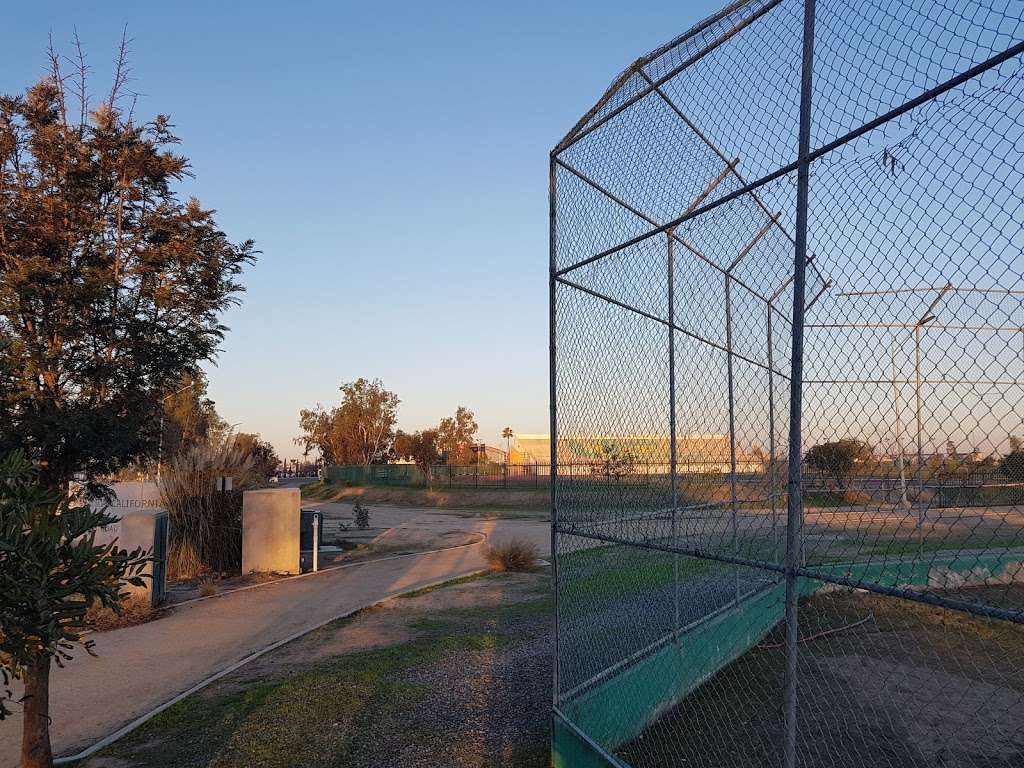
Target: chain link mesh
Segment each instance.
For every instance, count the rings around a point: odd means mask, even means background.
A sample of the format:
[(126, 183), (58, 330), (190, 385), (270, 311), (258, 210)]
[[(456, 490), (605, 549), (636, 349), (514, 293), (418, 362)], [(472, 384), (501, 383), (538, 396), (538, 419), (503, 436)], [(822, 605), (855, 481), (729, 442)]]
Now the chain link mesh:
[[(556, 625), (555, 764), (593, 765), (573, 753), (617, 766), (1019, 766), (1024, 759), (1024, 473), (1024, 110), (1023, 11), (1020, 2), (829, 1), (757, 0), (736, 3), (631, 65), (552, 152), (552, 438)], [(798, 141), (805, 16), (813, 13), (810, 152), (801, 159)], [(809, 165), (805, 284), (794, 297), (798, 172)], [(799, 498), (789, 512), (790, 422), (798, 417), (800, 444)], [(785, 630), (787, 578), (795, 587), (795, 635)], [(803, 353), (794, 359), (794, 311), (803, 319)], [(590, 469), (557, 476), (558, 467), (583, 461)], [(803, 397), (798, 414), (790, 408), (793, 379)], [(795, 695), (796, 719), (786, 718), (786, 695)]]

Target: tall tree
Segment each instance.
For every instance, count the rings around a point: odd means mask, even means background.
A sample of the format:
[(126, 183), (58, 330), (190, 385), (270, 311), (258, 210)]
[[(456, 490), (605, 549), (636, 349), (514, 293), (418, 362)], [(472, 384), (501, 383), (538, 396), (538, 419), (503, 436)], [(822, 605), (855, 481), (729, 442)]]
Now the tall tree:
[(391, 452), (400, 399), (395, 393), (385, 389), (381, 380), (361, 378), (341, 385), (342, 403), (329, 411), (319, 405), (314, 409), (305, 409), (300, 412), (299, 424), (303, 434), (295, 440), (306, 449), (317, 448), (325, 462), (340, 465), (369, 464), (386, 460)]
[(510, 449), (510, 440), (515, 435), (511, 427), (505, 427), (502, 432), (502, 438), (506, 439), (506, 455), (505, 459), (506, 463), (509, 463), (511, 458)]
[(245, 455), (251, 458), (253, 470), (257, 477), (264, 480), (274, 473), (280, 461), (273, 446), (268, 442), (263, 440), (259, 434), (247, 433), (242, 432), (234, 435), (234, 447)]
[(42, 483), (63, 487), (75, 472), (102, 476), (154, 452), (159, 438), (160, 401), (185, 376), (199, 376), (198, 362), (213, 358), (226, 329), (218, 319), (242, 289), (236, 278), (255, 255), (252, 241), (232, 244), (197, 199), (181, 200), (174, 187), (189, 174), (188, 158), (171, 150), (178, 142), (166, 115), (143, 123), (118, 105), (127, 70), (123, 46), (113, 86), (106, 98), (91, 108), (83, 63), (73, 82), (62, 73), (58, 55), (51, 54), (52, 74), (22, 95), (0, 97), (0, 371), (0, 412), (5, 420), (0, 450), (21, 449), (40, 464)]
[(178, 380), (175, 390), (162, 400), (164, 420), (162, 429), (163, 457), (169, 458), (192, 446), (220, 438), (228, 433), (228, 424), (217, 412), (214, 401), (209, 398), (207, 390), (208, 384), (206, 377), (201, 373), (197, 375), (187, 375)]
[(454, 464), (469, 464), (474, 460), (472, 449), (478, 428), (473, 412), (462, 406), (458, 406), (454, 416), (442, 418), (437, 430), (437, 440), (439, 449), (444, 453), (448, 462)]
[(840, 491), (845, 492), (848, 488), (853, 471), (858, 463), (870, 460), (874, 456), (870, 446), (864, 442), (856, 439), (847, 438), (836, 441), (823, 443), (814, 446), (807, 451), (804, 458), (808, 465), (832, 478)]
[(394, 452), (399, 458), (411, 461), (422, 471), (426, 479), (428, 489), (432, 487), (432, 468), (440, 459), (437, 443), (437, 429), (427, 429), (411, 433), (407, 433), (399, 430), (394, 440)]
[[(226, 330), (218, 318), (242, 290), (237, 277), (256, 254), (251, 240), (234, 245), (217, 226), (213, 214), (195, 199), (181, 200), (175, 188), (189, 173), (188, 158), (172, 150), (178, 142), (166, 115), (141, 123), (118, 99), (128, 73), (123, 43), (112, 88), (94, 107), (89, 96), (83, 57), (73, 78), (65, 77), (58, 55), (51, 51), (51, 75), (21, 95), (0, 97), (0, 419), (0, 452), (20, 448), (39, 470), (32, 482), (43, 490), (22, 503), (31, 513), (4, 510), (3, 523), (15, 526), (4, 535), (26, 537), (34, 548), (23, 564), (39, 576), (24, 597), (39, 612), (40, 634), (30, 636), (39, 652), (20, 672), (32, 699), (33, 716), (25, 718), (25, 768), (50, 765), (47, 702), (50, 663), (74, 637), (65, 633), (63, 616), (78, 623), (82, 606), (94, 596), (107, 604), (117, 602), (116, 583), (127, 572), (109, 551), (96, 553), (89, 533), (110, 519), (103, 515), (66, 514), (67, 483), (76, 472), (92, 480), (153, 455), (158, 447), (162, 401), (183, 377), (199, 375), (199, 362), (213, 358)], [(0, 605), (5, 643), (10, 641), (7, 603)], [(0, 558), (12, 557), (4, 542)], [(63, 608), (52, 604), (62, 594)]]

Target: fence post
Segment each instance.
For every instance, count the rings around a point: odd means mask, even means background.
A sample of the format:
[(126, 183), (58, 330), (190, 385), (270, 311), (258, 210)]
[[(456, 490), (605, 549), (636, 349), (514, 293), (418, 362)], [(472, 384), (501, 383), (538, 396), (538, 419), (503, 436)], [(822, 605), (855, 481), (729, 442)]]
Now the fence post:
[[(556, 272), (557, 268), (556, 247), (556, 163), (552, 155), (549, 165), (549, 372), (550, 462), (549, 473), (551, 518), (550, 553), (553, 602), (553, 631), (554, 637), (553, 652), (552, 693), (553, 704), (556, 708), (559, 703), (560, 668), (559, 655), (560, 646), (558, 544), (557, 531), (558, 522), (557, 491), (557, 413), (556, 346)], [(535, 488), (537, 482), (535, 473)]]
[(802, 542), (802, 397), (808, 218), (812, 80), (813, 75), (815, 0), (804, 0), (797, 176), (796, 221), (794, 243), (791, 377), (785, 585), (784, 739), (784, 768), (796, 768), (797, 736), (797, 679), (798, 627), (797, 604), (799, 594), (798, 571), (801, 562)]
[[(724, 279), (725, 316), (728, 405), (730, 485), (731, 532), (731, 548), (733, 556), (738, 556), (737, 480), (735, 412), (735, 399), (732, 320), (732, 276), (727, 272)], [(738, 602), (740, 590), (740, 576), (739, 567), (734, 565), (734, 600)]]
[[(674, 335), (675, 331), (674, 261), (673, 243), (674, 230), (670, 228), (667, 232), (668, 329), (669, 355), (669, 409), (670, 455), (671, 521), (672, 548), (678, 548), (678, 527), (677, 448), (675, 357)], [(679, 579), (679, 555), (677, 551), (673, 555), (673, 630), (678, 633), (680, 626)]]
[(769, 462), (766, 474), (768, 481), (768, 491), (770, 502), (772, 527), (773, 561), (777, 562), (779, 557), (778, 550), (778, 533), (776, 499), (776, 488), (777, 484), (776, 469), (775, 420), (773, 335), (772, 315), (774, 308), (770, 300), (767, 305), (767, 318), (766, 322), (767, 338), (768, 390), (769, 422)]

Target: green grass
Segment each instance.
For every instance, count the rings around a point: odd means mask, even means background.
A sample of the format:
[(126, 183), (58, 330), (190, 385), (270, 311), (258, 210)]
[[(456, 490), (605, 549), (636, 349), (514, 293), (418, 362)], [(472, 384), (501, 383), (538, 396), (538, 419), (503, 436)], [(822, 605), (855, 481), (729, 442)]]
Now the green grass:
[(678, 563), (673, 562), (672, 554), (636, 548), (611, 546), (587, 549), (565, 554), (560, 557), (561, 572), (571, 588), (563, 593), (562, 600), (577, 611), (592, 603), (603, 603), (660, 588), (673, 582), (677, 573), (681, 582), (712, 572), (716, 567), (715, 562), (684, 556), (678, 556)]
[[(428, 666), (450, 655), (503, 649), (514, 640), (504, 629), (519, 619), (549, 615), (553, 606), (544, 583), (526, 602), (450, 609), (412, 619), (407, 625), (416, 632), (413, 640), (384, 648), (342, 655), (296, 669), (278, 669), (238, 691), (230, 679), (176, 704), (103, 752), (100, 757), (121, 758), (130, 764), (164, 768), (293, 768), (312, 765), (332, 768), (352, 765), (358, 755), (364, 763), (376, 756), (375, 743), (382, 734), (408, 733), (409, 740), (428, 737), (408, 729), (403, 714), (432, 693), (429, 687), (410, 683), (403, 679), (411, 670)], [(548, 744), (544, 738), (517, 746), (524, 756), (523, 765), (543, 766)], [(490, 576), (477, 576), (453, 580), (447, 584), (463, 583)], [(356, 615), (332, 624), (334, 628), (357, 621)]]

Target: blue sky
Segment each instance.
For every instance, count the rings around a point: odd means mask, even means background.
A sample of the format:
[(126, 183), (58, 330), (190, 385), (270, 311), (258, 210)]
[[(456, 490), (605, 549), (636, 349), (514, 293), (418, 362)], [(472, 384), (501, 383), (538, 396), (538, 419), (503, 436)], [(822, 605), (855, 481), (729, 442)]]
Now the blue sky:
[(521, 432), (547, 432), (547, 152), (629, 63), (718, 8), (719, 3), (573, 1), (561, 3), (246, 2), (104, 3), (39, 2), (19, 5), (5, 14), (5, 45), (0, 51), (0, 91), (17, 93), (44, 73), (47, 33), (68, 54), (76, 26), (88, 54), (97, 94), (109, 87), (111, 64), (124, 24), (132, 41), (133, 89), (141, 93), (137, 114), (170, 113), (197, 177), (184, 190), (219, 211), (220, 225), (236, 240), (254, 238), (263, 256), (246, 274), (244, 303), (225, 318), (231, 328), (216, 366), (210, 368), (211, 392), (220, 412), (241, 430), (261, 432), (283, 454), (296, 456), (297, 413), (303, 407), (337, 402), (340, 381), (377, 376), (401, 396), (400, 426), (427, 427), (462, 404), (476, 411), (482, 438), (494, 444), (506, 424)]

